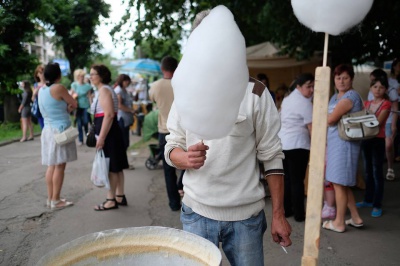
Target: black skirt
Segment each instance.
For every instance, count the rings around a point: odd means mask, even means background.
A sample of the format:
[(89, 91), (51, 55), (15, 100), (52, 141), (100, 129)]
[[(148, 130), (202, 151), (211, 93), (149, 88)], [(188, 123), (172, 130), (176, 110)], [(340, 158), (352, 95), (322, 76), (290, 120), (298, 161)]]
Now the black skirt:
[[(125, 149), (122, 132), (118, 124), (116, 116), (112, 123), (112, 125), (106, 137), (103, 149), (106, 158), (110, 158), (109, 171), (115, 173), (121, 172), (124, 168), (125, 169), (129, 168), (129, 166)], [(99, 135), (104, 117), (94, 117), (95, 130), (95, 134)]]

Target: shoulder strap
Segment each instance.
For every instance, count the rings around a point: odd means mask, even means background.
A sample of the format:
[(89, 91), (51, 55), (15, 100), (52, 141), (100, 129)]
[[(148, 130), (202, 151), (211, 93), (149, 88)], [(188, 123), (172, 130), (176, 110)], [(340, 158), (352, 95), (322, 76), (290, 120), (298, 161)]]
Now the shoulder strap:
[(380, 104), (376, 110), (374, 114), (378, 113), (377, 112), (382, 106), (385, 101), (384, 99)]

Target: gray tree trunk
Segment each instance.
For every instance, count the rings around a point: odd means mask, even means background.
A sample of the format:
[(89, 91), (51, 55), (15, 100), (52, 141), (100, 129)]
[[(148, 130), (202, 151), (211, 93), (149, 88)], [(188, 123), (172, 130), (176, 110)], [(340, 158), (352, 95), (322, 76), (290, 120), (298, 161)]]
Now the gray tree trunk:
[(4, 108), (4, 121), (7, 122), (19, 122), (20, 120), (20, 115), (18, 112), (18, 108), (20, 104), (20, 103), (16, 95), (6, 95), (4, 99), (4, 104), (3, 102)]

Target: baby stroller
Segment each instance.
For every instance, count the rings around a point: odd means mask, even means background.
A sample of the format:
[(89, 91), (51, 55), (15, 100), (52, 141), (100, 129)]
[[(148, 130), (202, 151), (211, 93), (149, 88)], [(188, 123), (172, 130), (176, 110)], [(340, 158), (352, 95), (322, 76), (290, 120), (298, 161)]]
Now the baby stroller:
[(160, 168), (159, 163), (162, 159), (162, 157), (160, 153), (159, 145), (157, 144), (151, 144), (149, 145), (150, 153), (150, 157), (146, 160), (145, 165), (149, 170), (154, 170)]
[[(158, 110), (154, 111), (152, 111), (145, 115), (143, 123), (143, 141), (145, 142), (151, 139), (152, 138), (154, 138), (158, 140)], [(149, 144), (150, 154), (149, 158), (146, 160), (145, 165), (149, 170), (153, 170), (162, 168), (163, 167), (159, 164), (162, 160), (162, 156), (160, 153), (160, 149), (158, 144)]]

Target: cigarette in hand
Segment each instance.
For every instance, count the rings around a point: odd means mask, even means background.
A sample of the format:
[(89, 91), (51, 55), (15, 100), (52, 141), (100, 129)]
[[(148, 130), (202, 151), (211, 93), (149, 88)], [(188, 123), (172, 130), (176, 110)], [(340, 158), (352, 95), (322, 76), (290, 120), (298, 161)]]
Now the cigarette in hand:
[(285, 247), (281, 246), (283, 250), (286, 254), (288, 254), (287, 249), (286, 251)]

